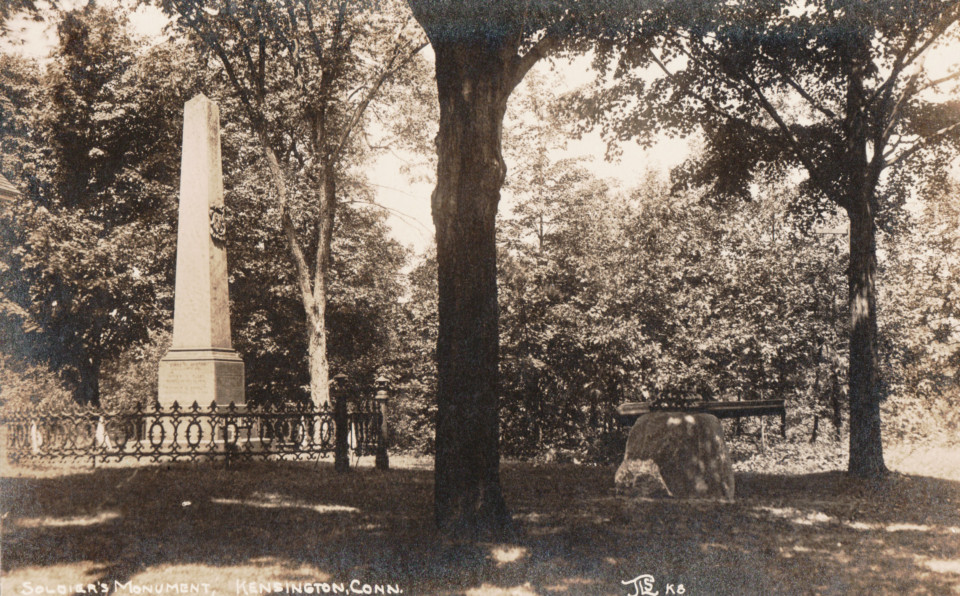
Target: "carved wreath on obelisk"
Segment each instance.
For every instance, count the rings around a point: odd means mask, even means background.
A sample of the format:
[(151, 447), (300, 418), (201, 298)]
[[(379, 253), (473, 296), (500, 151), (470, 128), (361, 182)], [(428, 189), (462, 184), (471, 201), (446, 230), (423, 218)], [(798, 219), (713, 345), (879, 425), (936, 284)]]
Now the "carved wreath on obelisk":
[(225, 242), (225, 211), (223, 206), (210, 206), (210, 230), (211, 236), (215, 242), (221, 243)]

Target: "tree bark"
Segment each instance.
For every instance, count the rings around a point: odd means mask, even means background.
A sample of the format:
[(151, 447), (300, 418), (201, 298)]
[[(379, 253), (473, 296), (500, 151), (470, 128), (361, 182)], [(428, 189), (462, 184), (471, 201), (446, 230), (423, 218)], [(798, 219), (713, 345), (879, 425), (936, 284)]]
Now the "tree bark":
[(875, 282), (877, 268), (874, 213), (868, 200), (861, 199), (848, 210), (850, 222), (850, 261), (848, 279), (849, 284), (850, 336), (849, 379), (850, 421), (850, 437), (849, 474), (862, 477), (878, 477), (886, 472), (882, 450), (877, 348), (877, 320)]
[(311, 400), (315, 406), (325, 406), (330, 404), (329, 373), (329, 364), (327, 354), (326, 314), (328, 273), (331, 256), (333, 231), (337, 202), (336, 168), (327, 160), (323, 167), (323, 196), (320, 208), (320, 220), (318, 224), (318, 242), (313, 283), (313, 298), (308, 311), (309, 341), (309, 362)]
[(438, 184), (432, 196), (432, 210), (437, 236), (439, 329), (438, 340), (438, 404), (435, 473), (435, 518), (441, 532), (461, 538), (494, 537), (512, 532), (512, 522), (502, 494), (499, 477), (498, 317), (495, 219), (506, 168), (501, 153), (502, 122), (511, 89), (507, 58), (514, 53), (493, 41), (457, 40), (452, 42), (434, 41), (440, 112), (438, 139)]
[(325, 322), (327, 274), (329, 265), (336, 200), (336, 187), (335, 172), (332, 165), (325, 164), (323, 192), (320, 208), (321, 216), (318, 226), (318, 247), (312, 282), (306, 258), (298, 240), (295, 227), (289, 215), (289, 193), (284, 174), (266, 133), (263, 129), (258, 131), (262, 149), (267, 160), (280, 203), (281, 225), (294, 268), (306, 319), (308, 351), (308, 369), (310, 381), (310, 395), (312, 403), (318, 408), (330, 404), (329, 379), (329, 367), (327, 355)]
[(310, 390), (311, 400), (314, 406), (320, 407), (330, 404), (329, 381), (329, 366), (326, 347), (326, 331), (324, 322), (325, 306), (325, 299), (316, 300), (316, 314), (308, 319), (308, 347)]
[(862, 477), (878, 477), (886, 472), (882, 451), (877, 348), (877, 319), (875, 283), (877, 270), (876, 237), (877, 186), (882, 165), (881, 155), (875, 155), (872, 164), (868, 159), (867, 99), (863, 82), (869, 58), (869, 40), (859, 35), (851, 38), (849, 52), (845, 57), (848, 85), (844, 124), (847, 141), (843, 163), (846, 174), (845, 194), (843, 202), (850, 222), (849, 236), (850, 251), (848, 275), (848, 297), (850, 316), (849, 371), (850, 425), (850, 449), (848, 471), (851, 475)]
[(464, 539), (508, 537), (515, 531), (502, 494), (499, 477), (498, 320), (495, 221), (505, 170), (501, 149), (502, 122), (510, 92), (536, 62), (557, 46), (557, 38), (549, 33), (538, 38), (523, 56), (519, 56), (529, 4), (520, 2), (483, 3), (472, 0), (406, 0), (434, 48), (441, 121), (437, 138), (438, 177), (431, 204), (437, 239), (439, 328), (437, 350), (438, 372), (438, 404), (435, 470), (435, 519), (442, 533)]

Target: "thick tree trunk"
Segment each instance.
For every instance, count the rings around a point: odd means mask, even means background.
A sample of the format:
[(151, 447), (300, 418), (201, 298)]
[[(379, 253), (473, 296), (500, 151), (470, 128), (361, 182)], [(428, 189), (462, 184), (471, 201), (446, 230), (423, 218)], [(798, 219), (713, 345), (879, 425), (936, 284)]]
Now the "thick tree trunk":
[(846, 194), (844, 204), (849, 220), (850, 261), (848, 271), (850, 326), (849, 364), (850, 434), (849, 474), (862, 477), (877, 477), (886, 472), (882, 452), (877, 346), (877, 318), (875, 285), (877, 269), (876, 248), (876, 189), (881, 168), (880, 155), (871, 163), (868, 159), (868, 129), (866, 118), (866, 91), (863, 84), (869, 59), (869, 39), (860, 34), (850, 38), (849, 52), (845, 57), (848, 84), (844, 125), (847, 143), (845, 148)]
[(849, 473), (862, 477), (875, 477), (886, 473), (882, 450), (877, 348), (877, 318), (875, 284), (877, 266), (874, 213), (870, 206), (870, 201), (863, 197), (858, 197), (848, 210), (850, 221), (850, 238), (849, 293), (848, 297), (851, 320), (849, 369), (850, 439)]
[(458, 41), (449, 43), (434, 42), (440, 108), (440, 124), (438, 138), (438, 183), (431, 200), (437, 240), (439, 306), (438, 367), (438, 406), (435, 472), (435, 517), (440, 531), (461, 538), (493, 537), (511, 531), (512, 525), (499, 482), (498, 319), (495, 219), (505, 168), (501, 152), (502, 121), (511, 87), (506, 80), (507, 69), (502, 48), (493, 43)]

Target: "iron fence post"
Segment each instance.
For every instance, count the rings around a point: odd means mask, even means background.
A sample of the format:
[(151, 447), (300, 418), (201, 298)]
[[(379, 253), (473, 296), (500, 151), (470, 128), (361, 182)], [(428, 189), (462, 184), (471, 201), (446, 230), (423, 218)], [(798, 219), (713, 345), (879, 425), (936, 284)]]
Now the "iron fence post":
[(374, 382), (377, 390), (374, 398), (378, 406), (380, 417), (376, 449), (375, 464), (376, 468), (382, 470), (389, 469), (388, 443), (389, 439), (388, 407), (389, 397), (389, 382), (385, 377), (381, 376)]
[(335, 471), (343, 473), (349, 471), (349, 445), (348, 441), (349, 425), (347, 403), (347, 376), (341, 373), (335, 376), (332, 380), (330, 395), (334, 402), (335, 448), (334, 446)]

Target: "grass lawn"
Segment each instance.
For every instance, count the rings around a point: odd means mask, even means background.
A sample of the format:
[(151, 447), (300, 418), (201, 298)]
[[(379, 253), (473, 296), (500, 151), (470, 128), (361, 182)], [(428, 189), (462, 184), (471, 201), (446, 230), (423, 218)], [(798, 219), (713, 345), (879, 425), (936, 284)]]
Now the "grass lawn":
[(511, 544), (456, 544), (438, 540), (432, 525), (432, 473), (429, 462), (394, 459), (395, 469), (382, 472), (365, 465), (339, 476), (329, 463), (248, 463), (230, 467), (214, 464), (35, 471), (5, 467), (2, 480), (2, 590), (4, 595), (87, 592), (239, 595), (269, 593), (319, 593), (368, 589), (416, 594), (637, 594), (638, 588), (629, 581), (643, 574), (652, 575), (652, 592), (697, 594), (960, 594), (960, 448), (888, 449), (887, 461), (897, 472), (881, 482), (854, 481), (837, 470), (808, 473), (738, 473), (735, 504), (634, 500), (614, 494), (614, 468), (555, 464), (504, 463), (502, 475), (508, 501), (524, 533)]

